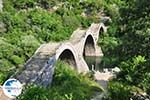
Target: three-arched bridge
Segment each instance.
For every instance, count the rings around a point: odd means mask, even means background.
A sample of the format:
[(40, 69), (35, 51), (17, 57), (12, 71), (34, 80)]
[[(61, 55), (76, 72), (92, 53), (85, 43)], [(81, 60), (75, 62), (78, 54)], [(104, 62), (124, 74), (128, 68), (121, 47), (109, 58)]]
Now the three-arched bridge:
[(75, 69), (79, 72), (88, 72), (89, 70), (88, 66), (84, 59), (85, 56), (103, 56), (103, 54), (101, 48), (97, 46), (98, 39), (101, 32), (102, 31), (106, 31), (106, 28), (103, 23), (95, 24), (94, 22), (88, 29), (84, 30), (78, 29), (74, 31), (69, 40), (59, 43), (51, 43), (43, 44), (39, 47), (31, 58), (26, 62), (24, 70), (18, 75), (15, 77), (23, 83), (27, 84), (28, 83), (33, 83), (46, 86), (51, 83), (53, 74), (54, 72), (54, 65), (55, 63), (58, 59), (63, 60), (69, 64)]

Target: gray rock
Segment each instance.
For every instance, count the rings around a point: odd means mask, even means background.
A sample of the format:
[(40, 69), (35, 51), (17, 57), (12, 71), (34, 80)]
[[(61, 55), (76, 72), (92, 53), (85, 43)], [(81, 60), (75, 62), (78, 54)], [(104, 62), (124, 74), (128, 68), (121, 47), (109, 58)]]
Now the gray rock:
[(0, 0), (0, 11), (2, 11), (3, 5), (3, 4), (2, 0)]
[(5, 24), (2, 22), (0, 22), (0, 31), (1, 33), (6, 31)]

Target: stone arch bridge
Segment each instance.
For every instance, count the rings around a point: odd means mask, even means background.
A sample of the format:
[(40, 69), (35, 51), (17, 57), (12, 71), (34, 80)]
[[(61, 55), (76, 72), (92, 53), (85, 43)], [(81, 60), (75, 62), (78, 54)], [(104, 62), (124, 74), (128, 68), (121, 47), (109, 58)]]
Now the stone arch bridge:
[(84, 30), (78, 29), (74, 31), (69, 40), (59, 43), (51, 43), (43, 44), (39, 47), (31, 58), (26, 62), (24, 70), (19, 74), (14, 77), (16, 78), (22, 82), (23, 84), (34, 83), (38, 85), (41, 85), (46, 86), (51, 83), (53, 74), (54, 72), (54, 65), (55, 63), (58, 59), (66, 61), (69, 64), (75, 69), (79, 72), (88, 72), (89, 70), (88, 66), (84, 59), (85, 56), (103, 56), (103, 54), (101, 48), (97, 46), (97, 42), (101, 31), (106, 31), (106, 28), (103, 23), (96, 24), (94, 22), (88, 29)]

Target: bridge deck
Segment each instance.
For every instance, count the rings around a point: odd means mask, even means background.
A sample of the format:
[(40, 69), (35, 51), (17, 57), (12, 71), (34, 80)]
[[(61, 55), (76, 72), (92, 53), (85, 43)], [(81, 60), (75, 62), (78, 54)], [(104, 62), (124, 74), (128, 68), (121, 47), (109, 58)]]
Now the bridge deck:
[(78, 30), (75, 30), (71, 36), (69, 41), (73, 44), (75, 44), (81, 41), (82, 38), (84, 38), (86, 31), (87, 30), (76, 29)]

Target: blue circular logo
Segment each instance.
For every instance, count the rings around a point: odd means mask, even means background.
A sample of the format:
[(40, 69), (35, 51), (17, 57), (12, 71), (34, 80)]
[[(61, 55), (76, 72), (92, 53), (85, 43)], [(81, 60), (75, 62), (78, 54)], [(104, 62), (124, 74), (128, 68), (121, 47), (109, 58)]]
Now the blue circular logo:
[(3, 90), (4, 94), (10, 98), (15, 98), (21, 94), (22, 89), (22, 85), (18, 80), (14, 79), (8, 79), (3, 85)]

